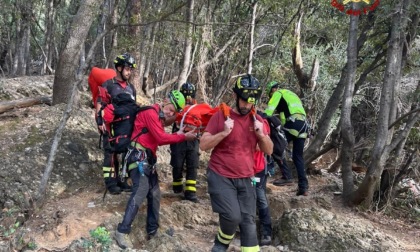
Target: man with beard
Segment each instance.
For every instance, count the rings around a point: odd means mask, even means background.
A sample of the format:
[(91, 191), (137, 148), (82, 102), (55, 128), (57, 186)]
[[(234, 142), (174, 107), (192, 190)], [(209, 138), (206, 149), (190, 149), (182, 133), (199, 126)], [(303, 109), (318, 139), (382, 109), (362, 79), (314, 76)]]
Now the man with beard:
[[(133, 100), (136, 100), (136, 90), (132, 84), (128, 82), (133, 68), (136, 68), (136, 64), (134, 59), (129, 53), (124, 53), (124, 54), (117, 56), (114, 62), (116, 74), (116, 77), (108, 80), (99, 87), (99, 92), (96, 105), (96, 112), (100, 113), (102, 109), (120, 94), (125, 93), (131, 95)], [(118, 153), (114, 152), (107, 136), (110, 135), (111, 130), (102, 120), (98, 120), (98, 128), (104, 136), (103, 141), (104, 152), (103, 171), (104, 179), (106, 187), (110, 194), (119, 194), (123, 191), (131, 192), (131, 187), (127, 184), (126, 180), (118, 178), (119, 174), (119, 166), (120, 162), (118, 159)]]
[(227, 250), (239, 224), (241, 236), (241, 251), (258, 252), (259, 248), (255, 221), (256, 211), (256, 192), (255, 188), (256, 182), (254, 175), (254, 154), (258, 148), (266, 154), (271, 155), (273, 148), (273, 144), (263, 126), (262, 118), (255, 113), (255, 105), (261, 94), (261, 88), (256, 78), (248, 74), (237, 79), (233, 89), (236, 106), (230, 112), (228, 117), (222, 110), (212, 116), (200, 141), (200, 149), (204, 151), (213, 149), (209, 160), (207, 173), (208, 191), (213, 211), (219, 214), (219, 230), (214, 242), (211, 252), (223, 252)]

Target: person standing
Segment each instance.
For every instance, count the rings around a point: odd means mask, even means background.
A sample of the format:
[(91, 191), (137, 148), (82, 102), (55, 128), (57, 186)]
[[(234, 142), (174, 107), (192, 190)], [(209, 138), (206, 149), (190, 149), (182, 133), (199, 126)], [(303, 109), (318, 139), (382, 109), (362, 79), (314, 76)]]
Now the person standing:
[[(266, 90), (267, 94), (270, 99), (264, 113), (271, 117), (275, 112), (279, 113), (281, 123), (288, 143), (293, 142), (292, 158), (297, 171), (298, 179), (298, 187), (297, 196), (301, 195), (306, 196), (308, 195), (308, 180), (306, 174), (303, 155), (304, 145), (306, 139), (308, 135), (308, 130), (309, 128), (306, 119), (306, 113), (299, 97), (292, 91), (285, 89), (280, 89), (280, 84), (275, 81), (271, 81), (267, 86)], [(290, 171), (284, 159), (282, 168), (288, 171)], [(274, 185), (282, 185), (283, 180), (273, 182)]]
[(158, 146), (186, 141), (192, 141), (196, 139), (196, 134), (188, 132), (184, 133), (183, 128), (172, 134), (165, 133), (164, 127), (167, 123), (166, 120), (173, 117), (175, 113), (181, 111), (185, 105), (185, 100), (182, 94), (176, 90), (172, 90), (161, 104), (154, 104), (151, 109), (144, 110), (138, 113), (135, 121), (134, 128), (131, 138), (131, 147), (126, 156), (125, 165), (127, 166), (129, 175), (133, 183), (133, 190), (127, 203), (123, 220), (118, 225), (115, 236), (118, 245), (125, 250), (129, 245), (125, 236), (131, 232), (131, 226), (142, 202), (147, 196), (147, 207), (146, 230), (148, 235), (147, 239), (151, 239), (157, 232), (159, 225), (160, 197), (160, 190), (158, 182), (158, 176), (155, 165), (157, 160), (156, 154)]
[[(256, 181), (255, 187), (257, 200), (257, 208), (260, 225), (260, 245), (271, 245), (272, 228), (272, 224), (268, 201), (266, 194), (267, 175), (270, 168), (266, 158), (270, 157), (258, 149), (257, 150), (254, 155), (255, 164), (254, 165), (254, 169)], [(257, 113), (263, 117), (264, 128), (270, 134), (270, 127), (267, 120), (263, 116), (261, 111), (257, 111)]]
[[(194, 202), (199, 202), (196, 193), (196, 187), (197, 171), (199, 164), (199, 141), (197, 138), (196, 140), (183, 142), (170, 145), (171, 155), (170, 163), (172, 167), (172, 172), (173, 180), (172, 187), (174, 193), (180, 193), (184, 192), (184, 199)], [(195, 97), (196, 89), (192, 83), (186, 82), (181, 86), (180, 91), (185, 97), (187, 106), (197, 104)], [(184, 162), (186, 166), (186, 174), (185, 189), (184, 191), (183, 178), (183, 174)], [(172, 132), (176, 132), (179, 131), (179, 125), (174, 122)]]
[(227, 115), (224, 110), (216, 112), (211, 118), (200, 140), (200, 149), (204, 151), (212, 149), (207, 171), (208, 192), (210, 196), (213, 211), (219, 214), (219, 228), (211, 252), (225, 252), (229, 246), (239, 225), (241, 236), (241, 250), (249, 252), (259, 251), (258, 241), (255, 221), (256, 209), (256, 197), (254, 171), (254, 154), (258, 145), (260, 150), (266, 154), (271, 155), (273, 148), (273, 144), (263, 127), (262, 118), (255, 114), (255, 104), (261, 96), (261, 88), (257, 79), (250, 74), (237, 78), (233, 91), (236, 104), (234, 108), (230, 109)]
[[(123, 53), (125, 54), (118, 55), (114, 61), (116, 77), (108, 80), (99, 87), (99, 92), (96, 104), (96, 112), (98, 115), (107, 104), (111, 104), (113, 99), (119, 94), (124, 93), (130, 94), (135, 101), (136, 99), (136, 91), (133, 85), (128, 82), (133, 68), (136, 68), (136, 63), (134, 58), (128, 53)], [(103, 135), (103, 146), (104, 150), (103, 173), (105, 185), (110, 194), (119, 194), (123, 191), (130, 191), (133, 189), (127, 183), (125, 179), (119, 178), (120, 174), (119, 170), (120, 162), (118, 159), (118, 153), (113, 151), (112, 146), (112, 142), (108, 142), (111, 135), (111, 129), (109, 128), (109, 124), (105, 124), (102, 120), (97, 120), (98, 128)], [(101, 118), (99, 115), (97, 118)]]

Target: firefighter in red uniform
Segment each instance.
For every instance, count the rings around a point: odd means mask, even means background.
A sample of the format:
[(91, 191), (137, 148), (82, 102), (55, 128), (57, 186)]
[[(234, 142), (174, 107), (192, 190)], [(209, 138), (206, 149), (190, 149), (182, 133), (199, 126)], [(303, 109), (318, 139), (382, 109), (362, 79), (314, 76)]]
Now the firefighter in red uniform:
[[(106, 81), (105, 83), (98, 87), (99, 89), (99, 93), (96, 106), (96, 110), (98, 114), (105, 105), (110, 104), (115, 97), (119, 94), (124, 93), (130, 94), (135, 101), (136, 97), (136, 91), (133, 85), (128, 82), (133, 68), (136, 68), (136, 64), (134, 59), (129, 53), (124, 53), (124, 54), (117, 56), (114, 62), (116, 73), (116, 77)], [(128, 185), (124, 179), (120, 179), (119, 166), (120, 162), (118, 159), (118, 153), (114, 152), (109, 144), (108, 138), (110, 129), (107, 129), (106, 125), (102, 120), (98, 120), (98, 128), (104, 134), (103, 143), (104, 153), (103, 170), (103, 174), (106, 187), (110, 194), (119, 194), (123, 191), (131, 191), (131, 186)]]
[[(174, 193), (180, 193), (184, 192), (185, 199), (194, 202), (199, 202), (196, 193), (196, 187), (197, 171), (199, 163), (199, 140), (197, 139), (193, 141), (183, 142), (170, 145), (171, 155), (171, 159), (170, 163), (172, 167), (173, 184), (172, 184)], [(186, 99), (186, 105), (192, 105), (197, 104), (195, 99), (196, 89), (192, 83), (186, 82), (181, 87), (180, 91)], [(186, 174), (185, 189), (183, 183), (183, 172), (184, 162), (186, 166)], [(174, 123), (172, 132), (177, 132), (180, 126)]]
[(266, 154), (271, 155), (273, 148), (273, 144), (263, 127), (262, 118), (256, 114), (254, 106), (261, 94), (261, 88), (257, 79), (251, 75), (247, 75), (238, 78), (233, 89), (235, 94), (236, 104), (227, 119), (222, 111), (215, 113), (211, 118), (200, 140), (200, 149), (204, 151), (213, 149), (211, 155), (207, 172), (208, 192), (210, 196), (213, 211), (219, 214), (219, 229), (211, 252), (225, 252), (233, 238), (239, 224), (240, 230), (241, 252), (258, 252), (259, 248), (255, 221), (256, 209), (256, 192), (255, 188), (256, 182), (254, 175), (254, 155), (258, 143), (260, 150)]

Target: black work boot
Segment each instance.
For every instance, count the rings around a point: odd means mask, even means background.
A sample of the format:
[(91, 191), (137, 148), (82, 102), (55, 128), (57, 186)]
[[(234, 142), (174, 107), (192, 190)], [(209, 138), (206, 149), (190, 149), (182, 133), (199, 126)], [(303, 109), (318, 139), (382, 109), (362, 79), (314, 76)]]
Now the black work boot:
[(157, 229), (153, 231), (148, 233), (147, 236), (147, 240), (150, 240), (156, 237), (158, 233), (158, 230)]
[(296, 196), (308, 196), (308, 190), (306, 189), (298, 189), (297, 194), (296, 192)]
[(279, 180), (275, 180), (273, 183), (273, 185), (278, 186), (288, 186), (293, 184), (293, 180), (291, 179), (277, 179)]
[(132, 192), (132, 186), (129, 185), (125, 179), (124, 182), (119, 181), (117, 185), (119, 186), (117, 187), (120, 187), (123, 192)]
[(187, 200), (191, 201), (195, 203), (199, 203), (197, 202), (199, 201), (197, 196), (195, 192), (189, 191), (185, 191), (184, 197), (186, 201)]
[(229, 245), (224, 244), (217, 240), (217, 237), (214, 242), (214, 244), (211, 250), (211, 252), (226, 252), (229, 246)]
[(107, 186), (107, 190), (108, 190), (110, 194), (115, 195), (117, 195), (121, 193), (122, 191), (120, 187), (116, 185), (112, 185), (108, 187)]
[(182, 193), (183, 191), (183, 185), (173, 185), (173, 192), (176, 194)]
[(269, 235), (263, 235), (261, 236), (260, 245), (262, 246), (271, 245), (271, 236)]
[(116, 178), (105, 178), (105, 184), (107, 189), (110, 194), (115, 195), (120, 194), (122, 190), (118, 185), (118, 182)]

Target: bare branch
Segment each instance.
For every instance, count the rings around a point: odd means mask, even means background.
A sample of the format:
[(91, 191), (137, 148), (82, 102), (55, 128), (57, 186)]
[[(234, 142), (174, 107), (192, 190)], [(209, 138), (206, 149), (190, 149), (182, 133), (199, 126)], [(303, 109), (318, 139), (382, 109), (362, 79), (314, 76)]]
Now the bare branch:
[(419, 108), (412, 110), (409, 112), (403, 115), (394, 122), (387, 128), (390, 129), (396, 125), (398, 123), (408, 116), (414, 113), (416, 113), (420, 111), (420, 108)]
[(258, 46), (257, 46), (253, 49), (253, 53), (254, 52), (259, 49), (265, 46), (269, 46), (274, 48), (276, 46), (272, 44), (263, 44)]

